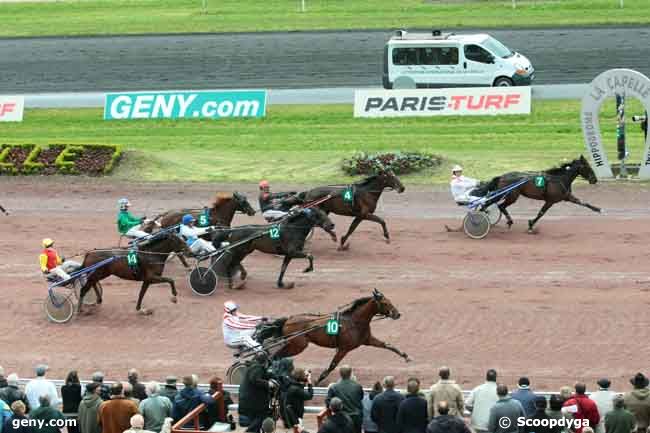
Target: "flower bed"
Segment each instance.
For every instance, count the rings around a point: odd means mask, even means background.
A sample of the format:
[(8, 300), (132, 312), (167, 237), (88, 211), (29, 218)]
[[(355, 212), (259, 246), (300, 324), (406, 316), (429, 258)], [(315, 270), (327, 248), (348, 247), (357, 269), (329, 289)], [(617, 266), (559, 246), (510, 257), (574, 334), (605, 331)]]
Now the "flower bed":
[(342, 168), (345, 173), (352, 176), (361, 175), (371, 175), (383, 170), (390, 170), (399, 175), (417, 172), (426, 169), (438, 167), (442, 162), (442, 157), (436, 155), (416, 152), (410, 152), (404, 153), (400, 152), (376, 154), (369, 154), (362, 152), (349, 159), (345, 159), (342, 164)]

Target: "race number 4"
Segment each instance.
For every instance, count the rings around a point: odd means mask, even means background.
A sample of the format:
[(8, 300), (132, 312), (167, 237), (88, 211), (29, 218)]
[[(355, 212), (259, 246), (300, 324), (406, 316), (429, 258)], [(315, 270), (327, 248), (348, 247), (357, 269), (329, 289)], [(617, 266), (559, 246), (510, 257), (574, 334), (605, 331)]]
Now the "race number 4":
[(354, 196), (353, 191), (351, 187), (347, 187), (343, 192), (343, 198), (344, 202), (351, 203), (354, 201)]
[(138, 265), (138, 256), (136, 251), (134, 250), (130, 250), (127, 255), (127, 262), (128, 266), (133, 267), (139, 266)]
[(335, 336), (339, 334), (340, 327), (339, 322), (335, 319), (330, 319), (326, 324), (326, 331), (327, 335)]
[(269, 235), (271, 239), (276, 240), (278, 240), (280, 237), (280, 230), (279, 226), (273, 226), (269, 231)]

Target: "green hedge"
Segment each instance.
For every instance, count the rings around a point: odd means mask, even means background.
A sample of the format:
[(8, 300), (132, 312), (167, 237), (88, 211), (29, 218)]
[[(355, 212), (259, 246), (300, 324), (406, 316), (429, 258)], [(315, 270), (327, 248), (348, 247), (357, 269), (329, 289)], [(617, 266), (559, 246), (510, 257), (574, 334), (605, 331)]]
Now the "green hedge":
[[(114, 145), (102, 145), (94, 144), (90, 145), (78, 144), (55, 144), (48, 146), (41, 146), (33, 144), (2, 144), (0, 148), (0, 174), (11, 175), (55, 174), (76, 175), (81, 174), (96, 175), (109, 174), (120, 160), (122, 153), (120, 146)], [(42, 151), (47, 149), (49, 151), (60, 151), (52, 164), (47, 164), (38, 161)], [(29, 149), (29, 153), (23, 162), (12, 160), (12, 150), (18, 148)], [(85, 152), (90, 151), (97, 153), (99, 149), (102, 160), (88, 161), (82, 161)]]

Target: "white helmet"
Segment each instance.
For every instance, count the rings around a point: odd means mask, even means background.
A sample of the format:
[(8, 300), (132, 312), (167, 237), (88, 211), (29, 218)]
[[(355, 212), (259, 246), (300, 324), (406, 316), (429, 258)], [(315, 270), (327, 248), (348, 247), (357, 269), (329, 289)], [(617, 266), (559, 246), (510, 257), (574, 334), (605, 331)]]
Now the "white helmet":
[(126, 198), (122, 198), (118, 200), (118, 203), (120, 210), (126, 210), (130, 205), (130, 203), (128, 199)]
[(233, 301), (226, 301), (224, 304), (224, 308), (225, 312), (229, 313), (233, 313), (234, 311), (238, 310), (238, 305)]
[(453, 175), (456, 172), (463, 171), (463, 169), (460, 165), (456, 164), (452, 169), (451, 171)]

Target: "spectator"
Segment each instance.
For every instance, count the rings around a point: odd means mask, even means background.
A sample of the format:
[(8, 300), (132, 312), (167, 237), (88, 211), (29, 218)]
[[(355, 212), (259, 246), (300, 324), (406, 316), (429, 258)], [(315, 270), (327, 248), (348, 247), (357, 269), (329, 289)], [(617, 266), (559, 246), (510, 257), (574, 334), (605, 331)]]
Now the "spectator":
[(549, 421), (551, 417), (547, 415), (546, 411), (547, 407), (547, 399), (543, 396), (537, 396), (534, 403), (535, 403), (536, 410), (534, 414), (530, 418), (533, 420), (539, 420), (539, 424), (533, 422), (533, 426), (525, 426), (525, 433), (561, 433), (561, 426), (555, 426), (551, 428)]
[[(331, 413), (331, 414), (325, 421), (319, 429), (317, 433), (354, 433), (356, 428), (354, 422), (346, 412), (345, 414), (344, 402), (338, 397), (331, 397), (329, 400), (328, 407)], [(345, 368), (349, 369), (349, 367), (341, 367)], [(343, 379), (347, 381), (351, 379)], [(341, 373), (343, 377), (343, 372), (341, 372)]]
[(426, 429), (426, 433), (471, 433), (469, 429), (462, 418), (456, 415), (451, 415), (449, 406), (447, 402), (443, 400), (444, 401), (438, 401), (435, 410), (436, 415)]
[(275, 421), (271, 418), (267, 418), (263, 420), (261, 428), (261, 432), (266, 433), (275, 433), (276, 431), (276, 426)]
[(400, 404), (397, 416), (398, 431), (401, 433), (423, 433), (426, 431), (428, 418), (427, 409), (427, 402), (420, 394), (419, 381), (411, 377), (407, 384), (407, 395)]
[(183, 379), (184, 388), (176, 397), (172, 407), (172, 417), (176, 423), (177, 422), (191, 411), (202, 403), (207, 405), (214, 404), (214, 399), (208, 394), (197, 389), (197, 380), (192, 376), (185, 376)]
[(98, 421), (99, 408), (103, 401), (100, 395), (101, 391), (101, 385), (96, 382), (92, 382), (86, 385), (86, 392), (79, 406), (78, 421), (77, 425), (81, 433), (101, 433), (101, 428)]
[(595, 428), (596, 433), (605, 433), (604, 425), (606, 416), (613, 408), (613, 399), (617, 394), (614, 392), (609, 390), (611, 384), (610, 380), (606, 378), (603, 378), (597, 381), (599, 388), (600, 389), (590, 395), (590, 399), (595, 402), (599, 412), (600, 420), (599, 424)]
[(132, 387), (133, 391), (132, 392), (132, 396), (140, 401), (141, 401), (147, 398), (147, 394), (145, 389), (145, 385), (138, 381), (139, 377), (138, 371), (135, 369), (130, 369), (128, 373), (128, 381)]
[(4, 433), (36, 433), (36, 429), (34, 429), (26, 425), (22, 425), (19, 423), (24, 422), (28, 419), (26, 415), (26, 405), (20, 400), (15, 400), (11, 405), (11, 409), (13, 414), (10, 418), (5, 421), (2, 431)]
[(39, 407), (30, 413), (30, 418), (34, 420), (40, 420), (43, 422), (43, 426), (39, 429), (39, 433), (60, 433), (61, 429), (56, 426), (57, 420), (61, 420), (62, 424), (65, 418), (61, 412), (50, 405), (50, 398), (46, 393), (39, 398)]
[(164, 388), (160, 391), (160, 395), (169, 398), (172, 403), (175, 399), (177, 394), (178, 394), (177, 383), (177, 378), (174, 376), (167, 376), (165, 380), (165, 384)]
[(225, 423), (230, 422), (229, 418), (233, 419), (231, 415), (230, 418), (227, 413), (229, 405), (234, 403), (229, 393), (222, 388), (222, 381), (219, 377), (213, 376), (209, 382), (209, 389), (208, 394), (212, 396), (219, 390), (223, 393), (223, 402), (225, 410), (223, 414), (219, 414), (219, 408), (217, 404), (209, 405), (201, 415), (203, 416), (202, 423), (209, 428), (217, 422)]
[(159, 395), (160, 388), (156, 382), (151, 382), (147, 384), (145, 389), (148, 397), (141, 402), (139, 406), (139, 410), (144, 419), (144, 429), (155, 432), (160, 432), (162, 428), (165, 418), (172, 416), (172, 402), (166, 397)]
[(440, 380), (431, 387), (428, 402), (428, 412), (431, 417), (438, 416), (437, 408), (439, 403), (437, 402), (446, 401), (450, 416), (463, 417), (464, 404), (462, 391), (458, 385), (452, 380), (450, 380), (450, 369), (447, 367), (441, 367), (439, 371)]
[(239, 389), (239, 414), (247, 417), (249, 422), (246, 432), (258, 432), (264, 419), (268, 417), (269, 413), (269, 389), (274, 385), (267, 371), (268, 359), (264, 353), (260, 351), (255, 357), (253, 361), (249, 364)]
[(571, 387), (567, 386), (564, 386), (560, 388), (560, 394), (559, 392), (560, 398), (561, 398), (563, 403), (568, 400), (572, 397), (572, 391)]
[(0, 399), (6, 403), (11, 407), (15, 401), (22, 401), (26, 408), (25, 412), (29, 412), (30, 408), (28, 400), (26, 395), (19, 387), (19, 377), (15, 374), (10, 374), (7, 378), (8, 386), (0, 390)]
[(338, 397), (343, 403), (342, 413), (348, 416), (353, 421), (353, 432), (360, 433), (363, 419), (363, 409), (362, 402), (364, 394), (363, 388), (352, 378), (352, 370), (350, 366), (345, 365), (340, 368), (339, 372), (341, 377), (340, 381), (329, 387), (326, 403), (329, 407), (330, 402), (334, 397)]
[(605, 428), (603, 429), (608, 433), (631, 433), (636, 430), (636, 419), (634, 415), (625, 408), (625, 401), (623, 396), (617, 395), (613, 401), (613, 409), (606, 414), (604, 424)]
[(41, 396), (46, 395), (50, 397), (50, 404), (54, 407), (59, 406), (59, 400), (56, 387), (53, 382), (49, 381), (45, 377), (48, 369), (47, 365), (40, 364), (35, 367), (36, 378), (28, 382), (25, 388), (25, 391), (31, 412), (40, 406), (39, 399)]
[(13, 414), (9, 405), (7, 405), (5, 401), (0, 399), (0, 433), (4, 432), (3, 431), (4, 424), (7, 420), (11, 418)]
[[(507, 386), (500, 383), (497, 387), (498, 402), (491, 408), (488, 423), (488, 433), (512, 433), (510, 432), (524, 433), (524, 428), (518, 426), (517, 419), (526, 415), (520, 402), (508, 396), (508, 390)], [(501, 420), (508, 418), (508, 423)]]
[(370, 392), (364, 395), (364, 397), (362, 400), (362, 411), (363, 415), (362, 426), (364, 433), (378, 433), (378, 428), (376, 424), (372, 421), (371, 416), (371, 412), (375, 397), (383, 392), (383, 388), (380, 382), (376, 382)]
[(92, 374), (92, 381), (98, 383), (100, 386), (100, 396), (102, 400), (107, 401), (111, 399), (110, 390), (109, 386), (104, 383), (104, 374), (99, 371)]
[[(62, 412), (65, 414), (77, 414), (79, 410), (79, 406), (82, 399), (82, 390), (77, 371), (72, 370), (66, 378), (65, 384), (61, 388), (61, 396), (63, 403)], [(68, 433), (79, 433), (79, 430), (76, 425), (71, 425), (67, 427)]]
[(498, 402), (498, 397), (496, 392), (497, 384), (497, 372), (493, 369), (489, 369), (486, 374), (486, 382), (478, 386), (472, 390), (465, 403), (465, 407), (471, 414), (471, 426), (476, 433), (487, 433), (490, 410)]
[(156, 433), (149, 430), (144, 429), (145, 421), (142, 415), (137, 414), (130, 417), (130, 424), (131, 428), (123, 432), (126, 433)]
[[(562, 412), (562, 408), (564, 401), (559, 394), (552, 394), (549, 399), (549, 406), (547, 410), (547, 415), (552, 419), (559, 420), (565, 417)], [(565, 428), (560, 428), (560, 432), (566, 432), (569, 430)]]
[(519, 401), (524, 409), (526, 417), (530, 418), (534, 415), (536, 411), (535, 402), (537, 397), (530, 388), (530, 381), (528, 377), (521, 377), (518, 382), (518, 390), (512, 393), (511, 397), (515, 400)]
[(102, 433), (122, 433), (130, 427), (130, 420), (132, 416), (138, 413), (138, 406), (132, 401), (125, 398), (122, 383), (116, 382), (111, 387), (110, 391), (111, 395), (111, 399), (102, 403), (98, 410), (98, 418)]
[[(600, 420), (600, 418), (596, 404), (585, 395), (586, 391), (586, 385), (582, 383), (577, 383), (575, 386), (575, 395), (563, 404), (563, 412), (571, 414), (574, 419), (588, 419), (588, 425), (592, 428), (598, 424)], [(574, 430), (577, 433), (582, 433), (582, 425)]]
[(379, 433), (399, 433), (399, 427), (397, 421), (397, 416), (401, 402), (404, 400), (404, 396), (394, 390), (395, 385), (393, 376), (386, 376), (383, 382), (385, 391), (376, 397), (372, 406), (371, 415), (372, 420), (376, 423), (379, 428)]
[(650, 423), (650, 391), (648, 388), (648, 379), (642, 373), (638, 373), (630, 381), (634, 388), (634, 390), (625, 394), (624, 398), (625, 406), (636, 418), (637, 428), (637, 432), (645, 433)]
[(285, 426), (290, 429), (296, 426), (301, 426), (304, 415), (304, 410), (305, 402), (313, 399), (314, 394), (312, 381), (311, 372), (306, 372), (301, 368), (293, 369), (286, 393), (284, 402)]
[(0, 367), (0, 389), (1, 391), (3, 387), (4, 388), (8, 386), (7, 378), (6, 380), (5, 376), (5, 372), (3, 367), (1, 365)]
[(121, 384), (123, 385), (123, 389), (124, 397), (129, 400), (133, 401), (136, 405), (139, 405), (140, 401), (139, 399), (134, 397), (133, 394), (133, 389), (132, 385), (128, 382)]

